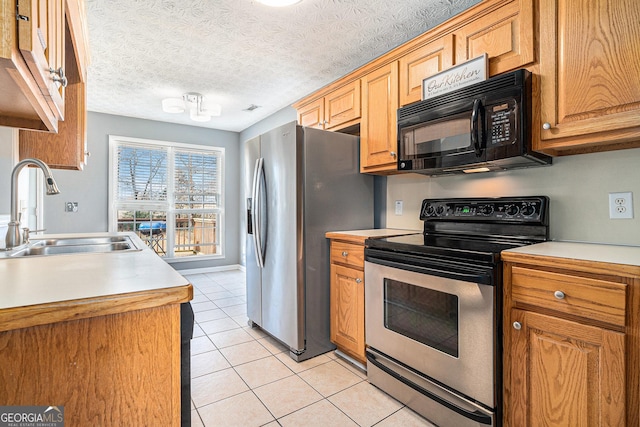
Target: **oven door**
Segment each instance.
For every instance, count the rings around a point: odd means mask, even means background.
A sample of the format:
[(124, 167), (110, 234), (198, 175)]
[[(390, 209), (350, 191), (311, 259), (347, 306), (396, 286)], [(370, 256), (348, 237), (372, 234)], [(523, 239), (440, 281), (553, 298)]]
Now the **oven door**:
[(401, 363), (491, 409), (497, 406), (494, 388), (496, 368), (496, 290), (494, 284), (493, 267), (472, 267), (443, 261), (415, 260), (405, 264), (408, 255), (395, 255), (399, 260), (381, 259), (367, 256), (365, 266), (366, 341), (367, 345)]

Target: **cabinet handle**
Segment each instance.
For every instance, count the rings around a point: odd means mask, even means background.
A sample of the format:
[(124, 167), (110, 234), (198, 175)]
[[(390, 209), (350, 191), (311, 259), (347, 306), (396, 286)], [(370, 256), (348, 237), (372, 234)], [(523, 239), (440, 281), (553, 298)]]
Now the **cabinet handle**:
[(396, 156), (396, 152), (392, 151), (390, 152), (390, 156), (395, 158)]
[(521, 323), (517, 322), (514, 322), (513, 325), (514, 329), (519, 330), (521, 330), (522, 326)]
[(544, 122), (542, 126), (544, 130), (548, 130), (551, 129), (551, 124), (547, 122)]
[(343, 257), (347, 257), (348, 256), (348, 252), (347, 251), (343, 251), (342, 254)]
[(57, 70), (50, 68), (49, 71), (52, 75), (53, 74), (52, 80), (55, 82), (60, 82), (63, 87), (66, 87), (68, 83), (68, 80), (62, 67), (61, 67)]
[(362, 282), (362, 279), (358, 278), (357, 277), (355, 281), (358, 285), (359, 284)]
[(557, 290), (559, 291), (555, 291), (554, 294), (555, 298), (557, 298), (559, 300), (563, 300), (565, 298), (565, 294), (561, 291)]

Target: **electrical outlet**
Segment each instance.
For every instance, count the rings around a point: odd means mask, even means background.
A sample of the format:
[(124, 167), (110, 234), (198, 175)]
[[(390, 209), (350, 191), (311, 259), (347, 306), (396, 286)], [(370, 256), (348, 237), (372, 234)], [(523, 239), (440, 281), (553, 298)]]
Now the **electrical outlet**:
[(633, 218), (633, 209), (632, 192), (621, 192), (617, 193), (609, 193), (609, 213), (610, 219), (629, 219)]
[(395, 215), (402, 215), (403, 213), (403, 201), (401, 200), (396, 200), (395, 203)]

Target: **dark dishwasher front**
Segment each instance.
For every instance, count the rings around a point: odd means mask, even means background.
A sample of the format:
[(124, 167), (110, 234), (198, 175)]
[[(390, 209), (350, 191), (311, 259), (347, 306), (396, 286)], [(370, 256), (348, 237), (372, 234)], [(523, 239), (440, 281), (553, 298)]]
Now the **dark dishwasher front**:
[(194, 322), (194, 313), (191, 305), (189, 302), (181, 304), (180, 318), (181, 338), (181, 427), (191, 427), (191, 414), (190, 391), (191, 383), (190, 379), (191, 375), (190, 368), (190, 343), (193, 336)]

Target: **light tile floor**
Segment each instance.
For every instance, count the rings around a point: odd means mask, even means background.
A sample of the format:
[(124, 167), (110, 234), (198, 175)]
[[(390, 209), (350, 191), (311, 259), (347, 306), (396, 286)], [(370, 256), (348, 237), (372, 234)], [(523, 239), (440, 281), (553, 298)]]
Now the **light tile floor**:
[(245, 277), (241, 270), (187, 275), (194, 288), (193, 306), (196, 323), (191, 347), (192, 355), (192, 423), (193, 427), (310, 426), (404, 426), (434, 426), (414, 412), (367, 382), (366, 374), (330, 352), (300, 363), (293, 361), (284, 346), (257, 328), (251, 329), (247, 323)]

